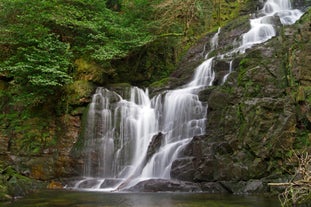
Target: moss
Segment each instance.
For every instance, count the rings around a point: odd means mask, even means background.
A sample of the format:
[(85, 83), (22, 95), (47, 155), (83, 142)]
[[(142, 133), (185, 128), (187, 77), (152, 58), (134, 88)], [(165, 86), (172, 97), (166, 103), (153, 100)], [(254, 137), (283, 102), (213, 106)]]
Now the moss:
[(108, 84), (107, 87), (112, 88), (122, 88), (131, 87), (131, 84), (129, 83), (114, 83), (112, 84)]
[(293, 145), (294, 147), (294, 149), (304, 149), (309, 146), (311, 146), (311, 132), (310, 134), (309, 130), (301, 130), (301, 129), (296, 133), (296, 137)]
[(79, 80), (75, 81), (71, 84), (67, 86), (67, 100), (66, 100), (69, 105), (77, 106), (84, 105), (87, 101), (88, 103), (89, 99), (95, 88), (95, 85), (89, 81), (85, 80)]
[(76, 60), (75, 61), (75, 65), (76, 70), (75, 70), (73, 75), (75, 80), (79, 80), (88, 81), (95, 83), (102, 84), (108, 80), (109, 76), (113, 76), (115, 74), (115, 70), (111, 67), (108, 64), (105, 68), (102, 66), (93, 61), (88, 61), (85, 59), (81, 58)]
[(151, 88), (155, 88), (164, 87), (166, 84), (167, 86), (170, 80), (170, 78), (165, 78), (158, 81), (154, 82), (150, 85)]
[(45, 186), (44, 182), (36, 181), (20, 174), (18, 171), (11, 166), (8, 166), (1, 170), (0, 178), (0, 200), (8, 200), (10, 197), (23, 196), (36, 189), (41, 189)]

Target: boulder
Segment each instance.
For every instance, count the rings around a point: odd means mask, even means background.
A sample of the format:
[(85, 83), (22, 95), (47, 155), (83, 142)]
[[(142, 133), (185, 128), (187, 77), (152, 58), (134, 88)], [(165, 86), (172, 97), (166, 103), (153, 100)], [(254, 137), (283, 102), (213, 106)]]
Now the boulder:
[(224, 181), (220, 182), (222, 186), (230, 192), (234, 194), (249, 194), (262, 193), (267, 192), (268, 188), (265, 182), (264, 184), (263, 181), (259, 180), (250, 180), (248, 181), (235, 181), (237, 182), (231, 181)]
[(190, 182), (186, 182), (174, 180), (156, 179), (148, 179), (150, 180), (145, 180), (140, 182), (134, 186), (126, 189), (123, 191), (138, 192), (200, 192), (201, 190), (200, 186), (198, 184)]
[(162, 142), (164, 138), (163, 134), (160, 131), (159, 133), (153, 136), (150, 143), (149, 144), (147, 151), (146, 158), (146, 162), (148, 162), (151, 157), (158, 151), (161, 146)]

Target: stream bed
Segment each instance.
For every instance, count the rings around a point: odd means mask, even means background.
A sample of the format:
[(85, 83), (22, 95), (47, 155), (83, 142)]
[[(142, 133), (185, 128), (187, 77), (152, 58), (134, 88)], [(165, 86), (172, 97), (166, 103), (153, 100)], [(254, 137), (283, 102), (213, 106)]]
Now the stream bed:
[(248, 196), (242, 195), (215, 194), (197, 193), (110, 193), (100, 192), (66, 191), (54, 191), (43, 191), (35, 193), (19, 199), (12, 203), (0, 203), (0, 206), (7, 207), (280, 207), (278, 199), (274, 197), (265, 197), (261, 195), (256, 196), (246, 195)]

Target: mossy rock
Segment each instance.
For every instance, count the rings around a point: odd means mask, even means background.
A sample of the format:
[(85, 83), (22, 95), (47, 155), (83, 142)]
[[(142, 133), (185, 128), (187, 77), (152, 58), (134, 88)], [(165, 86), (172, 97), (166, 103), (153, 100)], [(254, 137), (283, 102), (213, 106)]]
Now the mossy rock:
[(67, 101), (69, 105), (78, 106), (85, 105), (90, 102), (90, 98), (94, 91), (95, 87), (95, 86), (92, 82), (85, 80), (79, 80), (75, 81), (67, 87), (67, 95), (68, 93)]
[(25, 176), (20, 174), (16, 169), (11, 166), (7, 166), (6, 168), (1, 171), (0, 179), (1, 177), (0, 183), (0, 201), (3, 200), (7, 200), (13, 197), (17, 197), (24, 196), (29, 193), (37, 189), (42, 189), (45, 187), (45, 183), (37, 180), (34, 180)]
[(76, 69), (73, 75), (75, 80), (80, 80), (89, 81), (95, 83), (102, 84), (107, 81), (107, 80), (109, 76), (113, 76), (115, 74), (115, 70), (112, 67), (108, 66), (105, 68), (102, 66), (93, 61), (87, 61), (86, 59), (80, 58), (75, 61), (75, 63)]
[(129, 83), (124, 82), (122, 83), (118, 83), (108, 84), (107, 87), (110, 88), (124, 88), (131, 87), (131, 84)]
[(158, 81), (154, 82), (149, 86), (153, 88), (158, 88), (165, 87), (167, 84), (168, 86), (168, 84), (170, 80), (170, 78), (165, 78)]

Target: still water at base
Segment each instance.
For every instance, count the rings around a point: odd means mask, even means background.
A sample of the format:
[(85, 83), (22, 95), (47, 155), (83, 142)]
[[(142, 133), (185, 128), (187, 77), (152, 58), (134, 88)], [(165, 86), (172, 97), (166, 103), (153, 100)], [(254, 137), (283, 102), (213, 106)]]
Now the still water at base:
[(275, 198), (268, 198), (261, 196), (245, 196), (225, 195), (221, 195), (198, 193), (106, 193), (92, 192), (60, 191), (44, 191), (42, 192), (33, 194), (18, 200), (12, 203), (2, 204), (6, 207), (82, 207), (280, 207), (279, 201)]

